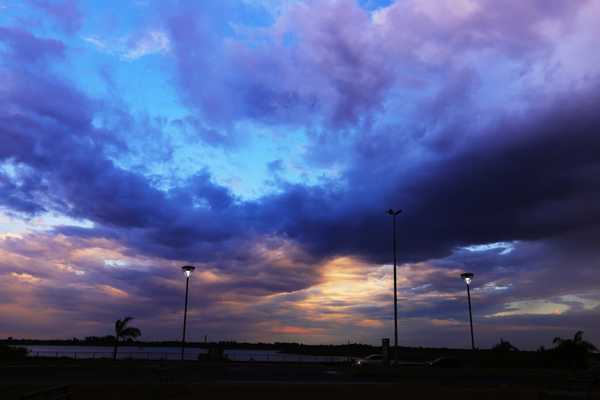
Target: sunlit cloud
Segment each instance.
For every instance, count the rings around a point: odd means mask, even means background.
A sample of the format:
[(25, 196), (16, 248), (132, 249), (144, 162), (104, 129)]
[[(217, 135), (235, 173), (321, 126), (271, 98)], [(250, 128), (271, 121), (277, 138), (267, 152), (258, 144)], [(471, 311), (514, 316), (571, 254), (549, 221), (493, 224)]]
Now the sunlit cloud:
[(278, 327), (274, 327), (270, 330), (276, 334), (280, 334), (303, 335), (309, 335), (322, 334), (324, 329), (318, 328), (311, 328), (296, 326), (280, 326)]
[(11, 276), (18, 280), (18, 281), (32, 284), (36, 284), (40, 282), (42, 280), (41, 279), (30, 274), (26, 273), (19, 273), (13, 272), (12, 271)]
[(464, 249), (473, 252), (478, 252), (494, 250), (501, 250), (498, 255), (505, 255), (510, 253), (514, 248), (514, 244), (507, 242), (498, 242), (494, 243), (465, 246)]
[(147, 55), (156, 54), (164, 54), (169, 52), (171, 48), (170, 40), (164, 32), (155, 30), (144, 33), (138, 38), (134, 40), (132, 46), (125, 52), (123, 56), (125, 59), (134, 60)]
[(99, 290), (104, 293), (110, 296), (115, 297), (124, 298), (128, 297), (128, 293), (124, 291), (109, 285), (98, 285)]
[(517, 315), (559, 315), (569, 310), (569, 306), (566, 305), (545, 300), (532, 300), (518, 301), (507, 303), (506, 306), (507, 311), (497, 312), (489, 317), (501, 317)]
[(149, 30), (137, 35), (129, 37), (122, 37), (110, 39), (93, 35), (87, 36), (83, 36), (82, 40), (89, 44), (99, 51), (114, 55), (125, 61), (133, 61), (145, 56), (159, 54), (165, 55), (169, 53), (171, 49), (171, 45), (169, 37), (163, 31), (157, 30)]
[(48, 231), (61, 226), (68, 226), (86, 228), (91, 228), (94, 226), (92, 222), (87, 220), (79, 220), (60, 215), (53, 213), (44, 213), (35, 217), (26, 219), (21, 216), (12, 215), (8, 213), (0, 207), (0, 235), (19, 234), (24, 233)]
[(576, 304), (581, 306), (585, 310), (593, 310), (600, 306), (600, 298), (599, 300), (596, 293), (594, 297), (590, 296), (589, 297), (584, 294), (580, 295), (565, 295), (560, 297), (560, 300), (566, 303)]

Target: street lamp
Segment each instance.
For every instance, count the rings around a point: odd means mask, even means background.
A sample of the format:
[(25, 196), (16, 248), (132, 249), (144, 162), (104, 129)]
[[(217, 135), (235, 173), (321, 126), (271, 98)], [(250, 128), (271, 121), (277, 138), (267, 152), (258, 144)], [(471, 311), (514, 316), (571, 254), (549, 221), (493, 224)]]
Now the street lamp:
[(470, 283), (471, 283), (474, 276), (474, 274), (469, 272), (466, 272), (461, 274), (461, 278), (465, 281), (467, 288), (468, 302), (469, 312), (470, 328), (471, 340), (472, 350), (475, 350), (474, 339), (473, 329), (472, 314), (471, 308), (470, 287)]
[(389, 209), (387, 212), (388, 215), (392, 216), (393, 222), (393, 246), (394, 268), (394, 273), (393, 277), (394, 285), (394, 360), (398, 363), (398, 343), (397, 320), (397, 269), (396, 230), (396, 216), (402, 212), (402, 210), (393, 211), (395, 210)]
[(183, 328), (182, 338), (181, 351), (181, 360), (184, 360), (184, 353), (186, 334), (187, 307), (188, 305), (188, 298), (189, 280), (192, 272), (196, 267), (187, 265), (181, 267), (185, 275), (186, 279), (185, 303), (184, 313)]

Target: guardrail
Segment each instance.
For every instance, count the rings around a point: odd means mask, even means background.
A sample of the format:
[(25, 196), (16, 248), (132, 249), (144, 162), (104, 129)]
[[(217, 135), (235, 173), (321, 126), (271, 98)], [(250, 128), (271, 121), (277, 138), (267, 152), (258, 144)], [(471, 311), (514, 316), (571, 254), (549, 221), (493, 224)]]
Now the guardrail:
[(68, 386), (59, 386), (32, 392), (26, 393), (20, 397), (20, 400), (68, 400), (72, 399), (71, 392)]
[[(225, 357), (231, 361), (244, 362), (284, 362), (307, 363), (342, 363), (351, 361), (348, 357), (336, 356), (324, 356), (302, 355), (283, 353), (228, 353), (226, 350)], [(113, 359), (113, 351), (44, 351), (30, 350), (29, 357), (63, 358), (82, 359)], [(181, 360), (181, 352), (159, 352), (127, 351), (119, 350), (117, 354), (117, 359), (121, 360), (125, 359), (130, 360)], [(193, 353), (189, 352), (184, 355), (184, 360), (198, 360), (198, 354), (207, 354), (205, 353)]]
[[(29, 351), (29, 357), (63, 358), (84, 359), (113, 359), (113, 351), (66, 351)], [(182, 355), (178, 352), (135, 352), (119, 351), (117, 354), (117, 359), (129, 359), (152, 360), (180, 360)], [(190, 360), (197, 360), (199, 354), (186, 354), (183, 359)]]

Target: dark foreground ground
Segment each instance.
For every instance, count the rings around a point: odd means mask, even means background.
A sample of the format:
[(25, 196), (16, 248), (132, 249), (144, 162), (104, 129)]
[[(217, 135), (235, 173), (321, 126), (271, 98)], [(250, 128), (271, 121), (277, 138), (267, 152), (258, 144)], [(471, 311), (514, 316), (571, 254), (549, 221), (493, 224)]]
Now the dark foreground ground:
[[(558, 370), (504, 368), (500, 369), (475, 369), (465, 368), (439, 369), (424, 367), (405, 367), (389, 368), (377, 367), (357, 369), (346, 365), (259, 363), (224, 363), (174, 362), (87, 360), (30, 360), (0, 366), (0, 400), (19, 399), (22, 394), (59, 385), (68, 385), (73, 400), (86, 399), (167, 399), (171, 400), (232, 397), (243, 398), (260, 396), (265, 399), (326, 398), (373, 399), (381, 395), (414, 399), (460, 398), (465, 399), (538, 399), (542, 391), (567, 388), (572, 373)], [(591, 399), (600, 399), (598, 388), (594, 387)]]
[[(268, 399), (300, 399), (304, 400), (321, 399), (367, 399), (387, 397), (392, 398), (415, 399), (501, 399), (517, 400), (538, 398), (538, 392), (529, 388), (499, 388), (469, 387), (465, 388), (434, 386), (425, 387), (413, 384), (367, 383), (360, 384), (272, 383), (215, 383), (209, 384), (127, 385), (109, 384), (105, 385), (79, 384), (70, 386), (71, 399), (81, 399), (98, 400), (111, 399), (120, 400), (147, 399), (151, 400), (156, 399), (180, 400), (187, 399), (255, 398)], [(18, 399), (22, 390), (18, 387), (11, 387), (3, 395), (3, 399)]]

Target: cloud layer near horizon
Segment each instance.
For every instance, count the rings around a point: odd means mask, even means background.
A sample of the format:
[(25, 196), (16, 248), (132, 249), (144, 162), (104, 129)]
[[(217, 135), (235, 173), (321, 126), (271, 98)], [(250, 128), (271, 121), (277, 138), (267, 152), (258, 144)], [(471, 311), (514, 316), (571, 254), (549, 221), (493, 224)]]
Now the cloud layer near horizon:
[(33, 2), (25, 9), (10, 3), (0, 22), (0, 104), (0, 266), (3, 326), (0, 335), (60, 337), (65, 321), (76, 321), (74, 335), (107, 334), (111, 321), (126, 314), (137, 316), (147, 338), (177, 338), (183, 282), (177, 266), (188, 262), (200, 266), (193, 279), (192, 339), (293, 340), (312, 342), (376, 341), (391, 334), (390, 221), (383, 211), (391, 206), (405, 209), (399, 218), (401, 333), (402, 344), (466, 346), (464, 288), (457, 275), (467, 269), (476, 273), (475, 299), (479, 342), (486, 347), (502, 337), (526, 348), (548, 343), (551, 338), (583, 328), (592, 340), (600, 341), (597, 240), (600, 229), (600, 85), (593, 38), (600, 34), (592, 16), (600, 16), (598, 1), (508, 2), (500, 9), (494, 1), (403, 1), (368, 9), (353, 1), (283, 2), (269, 9), (261, 2), (207, 2), (191, 7), (185, 2), (136, 5), (120, 20), (89, 19), (92, 11), (74, 2)]

